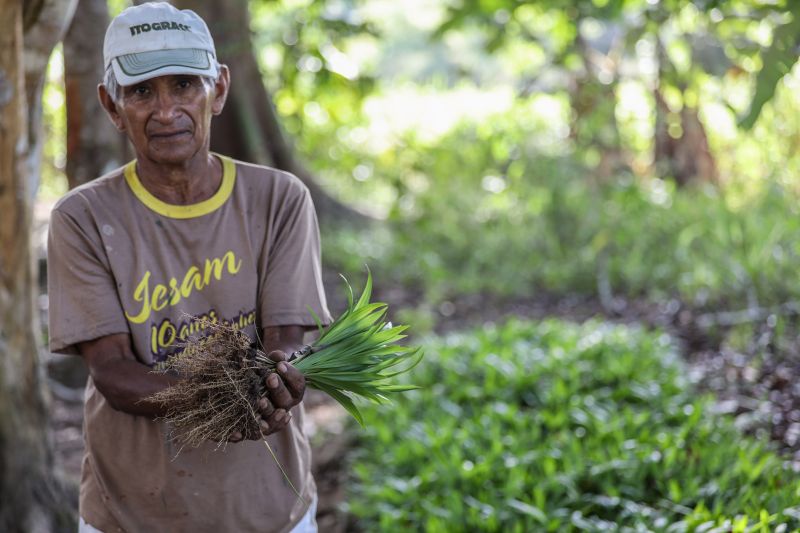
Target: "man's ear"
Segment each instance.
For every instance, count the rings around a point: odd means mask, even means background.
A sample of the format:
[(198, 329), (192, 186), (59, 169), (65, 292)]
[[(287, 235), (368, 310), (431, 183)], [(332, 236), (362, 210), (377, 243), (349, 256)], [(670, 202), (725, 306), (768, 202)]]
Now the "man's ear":
[(212, 103), (212, 111), (213, 115), (219, 115), (222, 111), (227, 98), (230, 86), (230, 73), (227, 65), (220, 65), (220, 71), (214, 83), (214, 99)]
[(102, 83), (98, 87), (98, 97), (102, 106), (106, 112), (109, 118), (117, 129), (121, 132), (125, 131), (125, 126), (116, 104), (112, 99), (106, 88)]

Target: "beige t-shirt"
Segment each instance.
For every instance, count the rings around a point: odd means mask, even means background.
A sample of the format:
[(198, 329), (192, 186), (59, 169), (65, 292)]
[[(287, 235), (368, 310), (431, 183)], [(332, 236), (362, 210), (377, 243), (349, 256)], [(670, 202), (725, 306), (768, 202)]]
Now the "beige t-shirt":
[[(256, 328), (281, 325), (316, 325), (309, 307), (327, 324), (330, 320), (321, 279), (319, 231), (316, 216), (307, 188), (293, 175), (219, 156), (224, 166), (221, 186), (211, 198), (193, 205), (169, 205), (147, 192), (136, 175), (135, 162), (70, 192), (53, 208), (48, 246), (51, 351), (76, 354), (75, 343), (117, 333), (129, 333), (139, 362), (158, 369), (184, 338), (204, 335), (201, 319), (231, 323), (255, 338)], [(219, 448), (212, 441), (195, 449), (184, 448), (178, 456), (164, 423), (114, 410), (90, 380), (86, 388), (84, 434), (86, 446), (82, 467), (80, 511), (86, 522), (101, 530), (193, 532), (252, 531), (287, 531), (303, 516), (316, 490), (310, 471), (310, 448), (303, 430), (303, 406), (295, 407), (289, 427), (267, 438), (280, 463), (305, 500), (297, 498), (262, 442), (250, 441)]]

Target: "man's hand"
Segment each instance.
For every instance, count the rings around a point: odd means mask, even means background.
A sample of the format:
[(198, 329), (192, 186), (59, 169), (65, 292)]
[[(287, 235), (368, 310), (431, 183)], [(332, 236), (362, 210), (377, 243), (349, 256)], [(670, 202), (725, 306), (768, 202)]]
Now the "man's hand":
[[(253, 440), (258, 440), (263, 437), (281, 430), (289, 423), (291, 416), (285, 409), (277, 410), (267, 396), (259, 399), (257, 406), (257, 412), (260, 434), (249, 436)], [(228, 437), (228, 442), (236, 443), (245, 439), (240, 431), (235, 431)]]
[[(287, 363), (287, 356), (285, 352), (278, 350), (274, 350), (267, 355), (273, 360), (277, 362), (276, 372), (270, 374), (265, 381), (268, 394), (260, 399), (258, 403), (259, 424), (262, 436), (268, 435), (283, 430), (289, 423), (292, 417), (290, 409), (300, 403), (303, 398), (305, 390), (305, 376), (293, 366)], [(233, 433), (228, 440), (232, 442), (238, 442), (244, 439), (240, 431)]]
[(290, 409), (302, 401), (306, 386), (304, 375), (292, 365), (288, 364), (286, 352), (279, 350), (273, 350), (267, 356), (277, 363), (275, 372), (270, 374), (266, 379), (268, 395), (260, 400), (259, 407), (268, 427), (267, 430), (271, 433), (284, 428), (289, 422), (291, 418)]
[[(267, 395), (261, 398), (257, 405), (261, 435), (265, 436), (283, 430), (289, 423), (291, 419), (290, 409), (300, 403), (303, 398), (305, 390), (305, 376), (293, 366), (287, 362), (287, 353), (299, 348), (302, 344), (305, 327), (301, 326), (271, 326), (263, 329), (261, 337), (264, 341), (264, 345), (273, 349), (266, 355), (277, 363), (276, 372), (269, 375), (265, 380)], [(228, 438), (229, 442), (238, 442), (244, 439), (240, 432), (235, 432)], [(259, 436), (250, 436), (255, 440)]]

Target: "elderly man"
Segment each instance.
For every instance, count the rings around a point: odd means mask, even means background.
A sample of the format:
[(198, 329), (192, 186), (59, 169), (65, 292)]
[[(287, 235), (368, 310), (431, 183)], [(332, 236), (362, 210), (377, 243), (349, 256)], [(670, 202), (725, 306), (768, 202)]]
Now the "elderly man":
[(247, 441), (230, 444), (212, 442), (195, 449), (176, 450), (161, 420), (165, 407), (146, 399), (181, 378), (154, 372), (188, 340), (208, 333), (208, 322), (231, 325), (262, 341), (277, 361), (301, 345), (303, 333), (315, 323), (309, 310), (330, 321), (321, 280), (319, 230), (308, 190), (294, 176), (272, 169), (238, 162), (209, 151), (211, 118), (222, 111), (230, 83), (229, 70), (216, 62), (214, 44), (205, 23), (192, 11), (180, 11), (163, 2), (128, 8), (111, 22), (104, 41), (105, 80), (98, 90), (100, 99), (114, 125), (128, 135), (137, 158), (129, 164), (69, 193), (53, 208), (49, 239), (50, 348), (56, 352), (81, 354), (91, 371), (85, 394), (85, 441), (80, 496), (81, 531), (141, 532), (317, 531), (313, 518), (316, 489), (310, 473), (310, 448), (302, 427), (303, 375), (284, 362), (267, 380), (268, 397), (260, 404), (261, 430), (302, 499), (298, 498), (261, 442)]

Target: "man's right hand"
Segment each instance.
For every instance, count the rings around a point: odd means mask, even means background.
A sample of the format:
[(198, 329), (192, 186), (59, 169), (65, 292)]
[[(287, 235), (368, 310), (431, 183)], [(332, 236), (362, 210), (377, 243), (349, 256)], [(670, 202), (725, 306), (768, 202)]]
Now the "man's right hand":
[(77, 344), (78, 350), (86, 362), (95, 386), (113, 408), (134, 415), (147, 416), (152, 418), (165, 416), (165, 406), (145, 399), (177, 382), (177, 377), (152, 372), (151, 368), (137, 360), (132, 349), (130, 334), (124, 333), (106, 336)]

